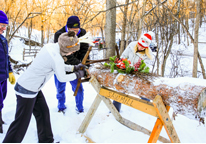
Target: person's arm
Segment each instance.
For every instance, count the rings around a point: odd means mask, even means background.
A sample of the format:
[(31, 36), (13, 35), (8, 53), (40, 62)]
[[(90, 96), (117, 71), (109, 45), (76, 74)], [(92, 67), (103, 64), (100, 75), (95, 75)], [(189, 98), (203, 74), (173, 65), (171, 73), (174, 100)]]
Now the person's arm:
[(127, 58), (128, 60), (129, 56), (129, 53), (132, 52), (130, 46), (129, 44), (123, 52), (120, 58)]
[(75, 73), (68, 74), (67, 75), (65, 70), (67, 67), (67, 70), (73, 70), (73, 68), (74, 66), (69, 65), (65, 65), (63, 59), (59, 57), (55, 57), (57, 58), (53, 59), (53, 68), (54, 72), (57, 77), (57, 79), (61, 82), (67, 82), (75, 80), (77, 78)]
[(65, 71), (68, 72), (73, 72), (74, 70), (74, 66), (69, 65), (65, 64)]
[(9, 55), (8, 57), (8, 64), (9, 72), (13, 72), (12, 67), (11, 69), (10, 57)]
[(58, 39), (61, 34), (60, 32), (56, 32), (54, 35), (54, 43), (57, 43), (58, 41)]
[(145, 56), (143, 59), (147, 67), (151, 68), (150, 69), (149, 71), (151, 72), (153, 67), (154, 61), (149, 58), (150, 57)]

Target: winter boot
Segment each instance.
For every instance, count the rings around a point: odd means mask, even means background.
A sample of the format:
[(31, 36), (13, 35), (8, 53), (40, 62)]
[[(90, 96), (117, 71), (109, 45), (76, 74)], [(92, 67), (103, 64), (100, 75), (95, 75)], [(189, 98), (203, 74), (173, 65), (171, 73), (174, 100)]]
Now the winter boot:
[(0, 110), (0, 123), (5, 124), (5, 123), (2, 118), (2, 112)]
[(84, 109), (78, 110), (77, 106), (76, 109), (75, 109), (77, 114), (84, 113)]
[(2, 119), (2, 112), (0, 110), (0, 133), (3, 133), (3, 125), (4, 123)]
[(61, 113), (65, 114), (66, 108), (65, 106), (65, 108), (61, 108), (57, 111), (60, 113)]

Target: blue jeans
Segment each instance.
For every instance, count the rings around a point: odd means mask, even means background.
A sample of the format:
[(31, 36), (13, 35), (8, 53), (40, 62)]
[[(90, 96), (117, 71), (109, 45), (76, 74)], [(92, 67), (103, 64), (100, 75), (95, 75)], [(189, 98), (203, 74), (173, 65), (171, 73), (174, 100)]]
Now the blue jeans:
[[(57, 90), (57, 94), (56, 96), (58, 100), (58, 108), (59, 110), (63, 110), (66, 109), (65, 102), (65, 94), (66, 82), (61, 82), (57, 79), (56, 75), (54, 75), (55, 85)], [(84, 94), (84, 90), (82, 84), (80, 84), (80, 86), (76, 96), (75, 95), (76, 106), (79, 111), (83, 109), (83, 104)], [(72, 87), (72, 91), (74, 92), (76, 88), (78, 81), (78, 79), (74, 79), (76, 80), (70, 81), (70, 83)]]

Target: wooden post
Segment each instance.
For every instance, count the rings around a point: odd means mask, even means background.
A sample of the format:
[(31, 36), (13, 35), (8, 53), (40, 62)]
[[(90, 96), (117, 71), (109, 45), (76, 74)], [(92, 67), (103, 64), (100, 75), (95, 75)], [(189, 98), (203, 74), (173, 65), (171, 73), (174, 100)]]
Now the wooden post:
[(25, 49), (24, 47), (23, 54), (23, 62), (24, 60), (25, 53)]
[[(163, 124), (159, 118), (157, 118), (155, 125), (153, 128), (153, 130), (148, 141), (148, 143), (156, 143), (158, 139), (162, 129), (163, 125)], [(167, 112), (169, 112), (170, 106), (166, 106)]]
[(180, 143), (180, 142), (179, 138), (177, 134), (170, 118), (163, 102), (161, 96), (157, 95), (153, 101), (154, 106), (156, 109), (160, 119), (163, 124), (168, 135), (172, 143)]
[(97, 95), (88, 112), (87, 111), (87, 115), (85, 117), (78, 130), (80, 133), (84, 133), (86, 130), (88, 126), (96, 111), (102, 99)]

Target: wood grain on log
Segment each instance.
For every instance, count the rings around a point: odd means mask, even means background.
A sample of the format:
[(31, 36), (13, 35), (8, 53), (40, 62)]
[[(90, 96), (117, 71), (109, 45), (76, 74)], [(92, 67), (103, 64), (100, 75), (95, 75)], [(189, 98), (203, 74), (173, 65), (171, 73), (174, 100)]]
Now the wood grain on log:
[[(191, 83), (185, 82), (180, 79), (176, 78), (171, 78), (157, 77), (153, 80), (149, 81), (146, 81), (134, 75), (127, 74), (110, 73), (110, 69), (101, 69), (94, 66), (89, 68), (89, 74), (95, 76), (100, 84), (105, 87), (112, 88), (119, 92), (131, 94), (142, 97), (152, 100), (158, 95), (162, 97), (164, 104), (173, 107), (174, 112), (185, 116), (191, 119), (195, 119), (200, 121), (204, 124), (204, 118), (206, 115), (206, 86), (194, 84), (193, 82), (194, 78), (186, 78), (191, 79)], [(175, 86), (171, 86), (170, 83), (175, 83)]]

